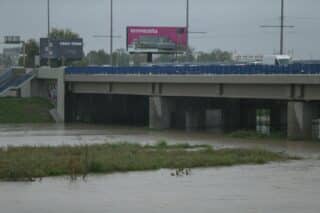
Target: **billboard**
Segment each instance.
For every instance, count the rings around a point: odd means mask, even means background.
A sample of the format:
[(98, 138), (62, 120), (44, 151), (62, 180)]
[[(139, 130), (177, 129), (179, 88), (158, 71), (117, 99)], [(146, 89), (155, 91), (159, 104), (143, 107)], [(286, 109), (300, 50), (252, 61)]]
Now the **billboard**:
[(185, 51), (187, 47), (187, 27), (158, 27), (128, 26), (127, 29), (127, 48), (128, 52), (133, 53), (171, 53), (179, 51)]
[(40, 55), (41, 59), (65, 59), (78, 60), (83, 58), (83, 39), (62, 40), (50, 39), (50, 45), (48, 45), (48, 38), (41, 38), (40, 41)]

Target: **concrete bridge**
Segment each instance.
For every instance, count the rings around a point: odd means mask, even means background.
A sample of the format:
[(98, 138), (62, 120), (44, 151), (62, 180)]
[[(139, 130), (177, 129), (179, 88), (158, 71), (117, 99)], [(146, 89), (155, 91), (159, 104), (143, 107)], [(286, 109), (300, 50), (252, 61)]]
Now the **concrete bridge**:
[(38, 69), (36, 78), (30, 82), (30, 95), (48, 97), (53, 88), (56, 92), (57, 113), (63, 121), (71, 122), (78, 121), (88, 122), (119, 123), (148, 125), (152, 129), (183, 128), (188, 130), (205, 129), (216, 131), (233, 131), (239, 129), (256, 129), (257, 123), (257, 110), (266, 109), (270, 111), (268, 123), (272, 131), (280, 131), (295, 139), (312, 138), (312, 120), (320, 118), (320, 65), (309, 66), (296, 65), (283, 68), (274, 66), (260, 67), (231, 66), (219, 68), (201, 67), (165, 67), (135, 68), (134, 72), (127, 68), (90, 68)]

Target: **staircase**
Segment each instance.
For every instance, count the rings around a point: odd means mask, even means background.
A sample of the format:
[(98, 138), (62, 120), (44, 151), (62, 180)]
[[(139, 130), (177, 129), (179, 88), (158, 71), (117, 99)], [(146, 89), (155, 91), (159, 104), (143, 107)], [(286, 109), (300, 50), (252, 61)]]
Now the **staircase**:
[(13, 90), (19, 89), (26, 83), (32, 80), (35, 76), (34, 72), (26, 73), (24, 69), (10, 69), (8, 70), (7, 70), (0, 75), (0, 96), (2, 96), (6, 95), (8, 91)]

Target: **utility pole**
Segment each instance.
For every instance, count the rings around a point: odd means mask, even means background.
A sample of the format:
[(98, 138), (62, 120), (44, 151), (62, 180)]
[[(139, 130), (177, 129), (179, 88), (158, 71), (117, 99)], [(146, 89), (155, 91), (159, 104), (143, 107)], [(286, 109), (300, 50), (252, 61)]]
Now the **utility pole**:
[(186, 31), (187, 35), (187, 47), (189, 47), (189, 0), (186, 0), (186, 27), (187, 33)]
[(280, 39), (280, 54), (283, 55), (284, 53), (284, 0), (281, 0), (281, 25), (280, 27), (281, 29), (280, 32), (281, 30), (280, 34), (281, 32)]
[(110, 0), (110, 65), (113, 66), (113, 0)]
[(284, 53), (284, 29), (287, 28), (294, 28), (294, 26), (290, 25), (285, 25), (284, 22), (285, 18), (284, 11), (285, 4), (284, 6), (284, 0), (281, 0), (281, 21), (280, 26), (276, 25), (261, 25), (262, 28), (280, 28), (280, 50), (279, 52), (282, 56)]
[(50, 0), (47, 0), (47, 24), (48, 30), (47, 28), (48, 32), (46, 33), (48, 33), (47, 38), (48, 36), (48, 66), (51, 67), (50, 54), (51, 50), (50, 43)]

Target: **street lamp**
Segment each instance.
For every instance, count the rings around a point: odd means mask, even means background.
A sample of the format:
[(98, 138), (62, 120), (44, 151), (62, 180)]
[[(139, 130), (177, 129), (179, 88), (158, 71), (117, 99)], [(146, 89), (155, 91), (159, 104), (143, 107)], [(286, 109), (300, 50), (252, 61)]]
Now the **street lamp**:
[(50, 52), (50, 0), (47, 0), (47, 24), (48, 30), (47, 28), (48, 32), (46, 33), (48, 33), (47, 38), (48, 36), (48, 66), (51, 67), (50, 54), (51, 50)]
[(189, 45), (189, 0), (186, 0), (186, 23), (187, 37), (187, 48)]
[(110, 0), (110, 64), (112, 67), (113, 63), (113, 0)]

